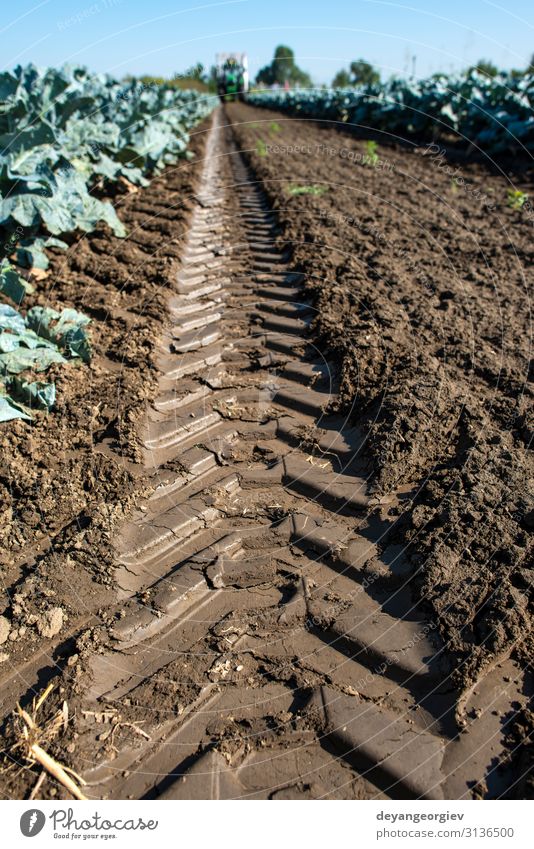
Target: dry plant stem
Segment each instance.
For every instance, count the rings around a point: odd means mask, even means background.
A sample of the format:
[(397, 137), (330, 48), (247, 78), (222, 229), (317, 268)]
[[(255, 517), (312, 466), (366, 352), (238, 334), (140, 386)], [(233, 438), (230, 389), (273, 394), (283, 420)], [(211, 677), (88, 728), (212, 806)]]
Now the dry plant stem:
[(77, 785), (67, 774), (61, 765), (49, 755), (37, 744), (32, 744), (29, 749), (29, 753), (32, 758), (38, 762), (54, 777), (78, 800), (87, 800), (87, 798), (81, 791)]
[[(28, 757), (38, 762), (43, 768), (60, 782), (76, 799), (83, 800), (87, 800), (87, 798), (81, 791), (77, 785), (67, 773), (63, 767), (36, 743), (30, 743), (28, 740)], [(28, 730), (33, 730), (36, 726), (34, 721), (30, 715), (24, 710), (19, 708), (20, 715), (27, 726), (25, 730), (27, 737)]]
[(63, 765), (63, 769), (75, 779), (80, 785), (85, 786), (87, 785), (87, 783), (77, 772), (70, 768)]
[(34, 699), (34, 705), (33, 710), (34, 716), (45, 701), (53, 690), (55, 685), (52, 681), (40, 695), (36, 702)]
[(151, 740), (151, 736), (142, 729), (133, 723), (129, 722), (119, 723), (123, 727), (130, 727), (138, 734), (142, 736), (149, 741)]
[(116, 751), (118, 751), (114, 744), (114, 738), (115, 734), (120, 728), (129, 727), (138, 734), (142, 736), (147, 740), (150, 741), (151, 737), (143, 730), (133, 723), (129, 722), (120, 722), (113, 726), (113, 727), (108, 734), (112, 748)]
[(46, 770), (43, 769), (40, 774), (35, 785), (27, 799), (31, 800), (35, 799), (40, 789), (46, 778), (47, 774)]

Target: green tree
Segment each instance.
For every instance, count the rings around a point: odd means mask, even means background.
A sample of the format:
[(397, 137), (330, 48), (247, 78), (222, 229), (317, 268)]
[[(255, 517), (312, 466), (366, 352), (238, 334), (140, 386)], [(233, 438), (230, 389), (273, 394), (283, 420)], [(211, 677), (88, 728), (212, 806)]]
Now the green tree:
[(365, 85), (376, 84), (380, 83), (380, 75), (379, 71), (363, 59), (359, 59), (350, 63), (350, 70), (342, 69), (336, 74), (332, 83), (332, 87), (341, 87)]
[(193, 65), (184, 72), (175, 74), (175, 78), (192, 79), (199, 81), (205, 82), (206, 78), (204, 66), (199, 62)]
[(499, 72), (498, 68), (491, 61), (482, 59), (468, 69), (468, 74), (472, 71), (477, 71), (489, 77), (495, 77)]
[(192, 77), (201, 81), (205, 81), (206, 77), (205, 68), (199, 61), (196, 65), (191, 68), (192, 73), (191, 75)]
[(286, 81), (293, 85), (298, 84), (304, 86), (311, 86), (311, 79), (309, 75), (298, 67), (295, 63), (294, 53), (292, 49), (284, 45), (279, 45), (275, 50), (273, 61), (269, 64), (260, 69), (256, 77), (256, 82), (261, 84), (270, 85), (278, 84), (283, 85)]
[(351, 79), (349, 73), (345, 69), (341, 69), (335, 76), (332, 82), (332, 87), (337, 88), (343, 88), (347, 87), (351, 85)]
[(352, 84), (357, 85), (361, 85), (378, 84), (380, 81), (380, 73), (368, 62), (362, 59), (350, 63), (350, 69), (352, 80)]

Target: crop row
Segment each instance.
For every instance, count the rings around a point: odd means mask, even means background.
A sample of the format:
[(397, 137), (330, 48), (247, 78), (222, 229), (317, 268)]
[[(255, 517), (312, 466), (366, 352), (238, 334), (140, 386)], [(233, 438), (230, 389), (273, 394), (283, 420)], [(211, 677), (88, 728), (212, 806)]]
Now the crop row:
[(382, 131), (394, 136), (434, 140), (441, 136), (453, 133), (462, 141), (494, 154), (510, 151), (534, 151), (534, 75), (519, 77), (506, 73), (490, 78), (477, 71), (472, 71), (468, 75), (434, 78), (418, 81), (391, 80), (385, 83), (347, 89), (300, 89), (288, 91), (276, 90), (251, 92), (247, 98), (249, 103), (285, 112), (292, 115), (344, 122), (357, 126)]
[(28, 266), (46, 267), (45, 246), (65, 246), (57, 237), (72, 231), (90, 232), (101, 222), (107, 223), (119, 237), (126, 233), (111, 204), (96, 197), (92, 192), (123, 178), (136, 185), (145, 185), (148, 177), (187, 153), (188, 131), (214, 108), (215, 98), (192, 91), (175, 89), (161, 85), (145, 85), (137, 81), (121, 83), (106, 75), (92, 75), (84, 68), (67, 66), (60, 70), (52, 69), (41, 71), (31, 65), (0, 74), (0, 198), (2, 202), (0, 220), (5, 255), (17, 249), (17, 263)]
[[(197, 92), (132, 81), (123, 84), (105, 75), (91, 75), (85, 68), (71, 67), (41, 71), (31, 65), (0, 74), (0, 235), (2, 247), (0, 266), (0, 294), (19, 307), (25, 295), (34, 289), (15, 266), (46, 269), (48, 265), (47, 247), (67, 248), (66, 234), (90, 232), (104, 221), (119, 238), (127, 234), (111, 203), (104, 199), (118, 180), (143, 187), (151, 176), (188, 153), (189, 130), (212, 110), (217, 99)], [(0, 302), (0, 423), (16, 419), (33, 420), (35, 410), (52, 410), (56, 396), (56, 384), (42, 379), (53, 364), (89, 362), (91, 349), (88, 331), (89, 318), (74, 310), (33, 307), (24, 314), (11, 305)]]

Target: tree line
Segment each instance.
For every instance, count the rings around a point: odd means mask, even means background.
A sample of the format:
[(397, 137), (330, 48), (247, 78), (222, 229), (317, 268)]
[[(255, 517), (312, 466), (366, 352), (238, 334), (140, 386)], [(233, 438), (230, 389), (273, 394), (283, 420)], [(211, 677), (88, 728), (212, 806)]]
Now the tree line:
[[(284, 86), (308, 88), (313, 86), (311, 76), (296, 64), (294, 51), (288, 45), (277, 45), (272, 61), (259, 70), (255, 79), (257, 85), (285, 87)], [(140, 77), (141, 81), (164, 82), (180, 88), (194, 87), (201, 91), (216, 91), (217, 68), (213, 66), (208, 70), (199, 62), (182, 73), (177, 73), (169, 80), (150, 76)], [(381, 83), (381, 76), (379, 70), (369, 62), (361, 58), (350, 63), (349, 67), (340, 69), (333, 78), (331, 86), (335, 88), (344, 88)], [(499, 72), (499, 68), (490, 60), (482, 59), (465, 70), (466, 75), (475, 70), (489, 77), (495, 77)], [(519, 77), (534, 74), (534, 54), (525, 68), (511, 70), (511, 75)], [(436, 79), (448, 77), (447, 73), (437, 72), (431, 76)]]

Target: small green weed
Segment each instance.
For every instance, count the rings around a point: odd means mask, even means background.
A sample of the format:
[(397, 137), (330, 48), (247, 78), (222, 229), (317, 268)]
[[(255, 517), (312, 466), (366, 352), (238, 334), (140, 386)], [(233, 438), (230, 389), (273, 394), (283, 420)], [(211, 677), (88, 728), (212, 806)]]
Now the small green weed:
[(365, 164), (369, 164), (374, 167), (379, 162), (379, 157), (377, 153), (378, 145), (376, 141), (370, 140), (366, 142), (365, 149), (366, 153), (363, 160)]
[(511, 209), (521, 210), (524, 205), (529, 198), (528, 194), (519, 190), (508, 189), (508, 199), (507, 204)]
[(320, 196), (328, 191), (328, 187), (319, 185), (303, 185), (293, 184), (286, 188), (287, 193), (291, 195), (299, 195), (304, 194), (316, 196)]

